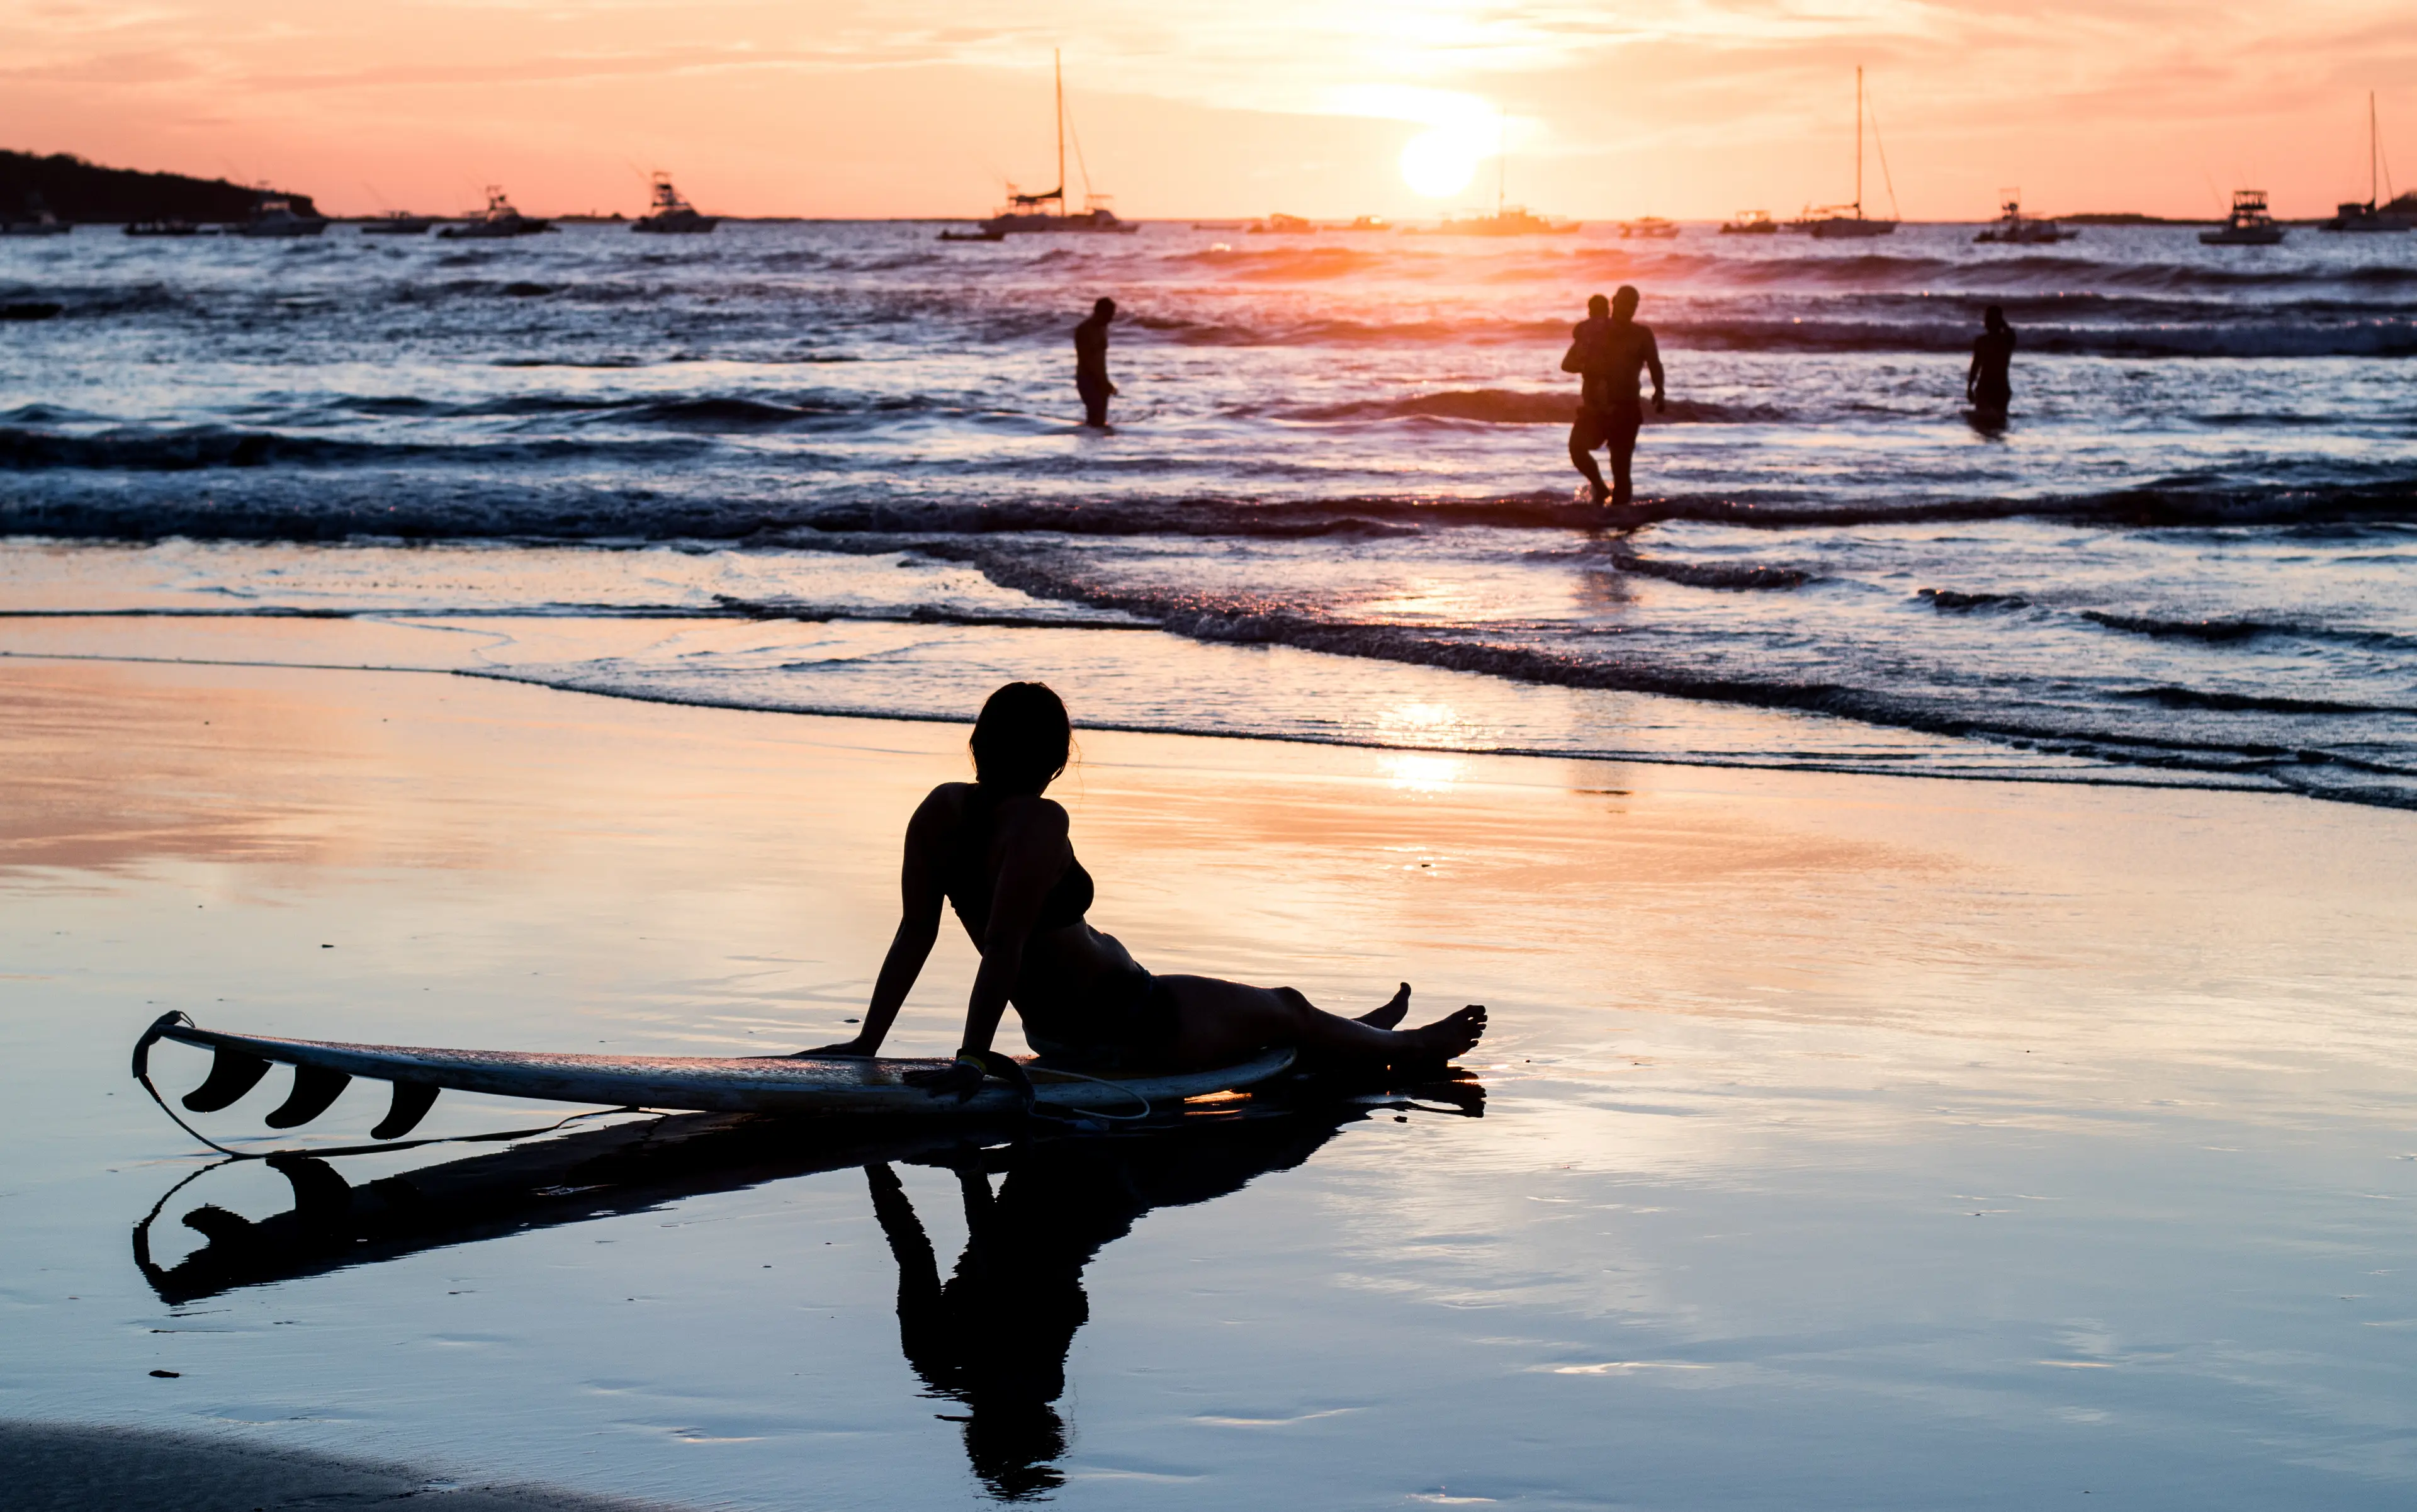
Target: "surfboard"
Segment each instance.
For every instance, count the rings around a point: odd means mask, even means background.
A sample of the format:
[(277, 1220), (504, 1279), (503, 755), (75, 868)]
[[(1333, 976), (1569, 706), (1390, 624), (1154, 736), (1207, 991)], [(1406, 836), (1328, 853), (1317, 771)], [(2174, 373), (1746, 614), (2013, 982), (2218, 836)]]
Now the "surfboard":
[[(374, 1140), (397, 1140), (415, 1128), (443, 1090), (583, 1105), (684, 1111), (928, 1119), (1009, 1116), (1024, 1110), (1021, 1092), (995, 1079), (964, 1103), (904, 1083), (906, 1073), (947, 1066), (942, 1059), (800, 1057), (694, 1058), (479, 1050), (356, 1044), (244, 1034), (204, 1029), (175, 1012), (152, 1024), (134, 1052), (134, 1075), (147, 1082), (148, 1049), (161, 1038), (215, 1051), (207, 1079), (180, 1101), (191, 1112), (224, 1109), (253, 1089), (276, 1063), (296, 1068), (292, 1091), (264, 1120), (271, 1128), (293, 1128), (319, 1117), (356, 1077), (387, 1081), (395, 1089), (389, 1112), (371, 1132)], [(1284, 1074), (1295, 1060), (1292, 1050), (1278, 1048), (1234, 1065), (1200, 1071), (1096, 1076), (1022, 1058), (1038, 1104), (1055, 1109), (1118, 1119), (1169, 1109), (1187, 1099), (1245, 1089)]]

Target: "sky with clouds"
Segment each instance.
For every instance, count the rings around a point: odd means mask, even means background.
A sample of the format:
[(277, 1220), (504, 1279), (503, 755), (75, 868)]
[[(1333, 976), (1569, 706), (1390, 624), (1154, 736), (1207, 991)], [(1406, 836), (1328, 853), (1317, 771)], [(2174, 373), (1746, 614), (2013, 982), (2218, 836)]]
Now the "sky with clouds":
[[(876, 216), (986, 214), (1008, 180), (1044, 189), (1055, 173), (1048, 82), (1052, 48), (1062, 50), (1084, 178), (1133, 216), (1421, 214), (1492, 202), (1499, 176), (1511, 199), (1562, 215), (1706, 217), (1844, 200), (1853, 191), (1854, 67), (1865, 66), (1880, 147), (1866, 161), (1865, 204), (1920, 219), (1984, 219), (2012, 187), (2035, 209), (2206, 214), (2234, 186), (2269, 188), (2283, 214), (2316, 214), (2366, 191), (2365, 93), (2375, 90), (2400, 181), (2417, 187), (2417, 35), (2405, 0), (2298, 0), (2288, 6), (2146, 0), (0, 0), (0, 145), (295, 187), (337, 210), (464, 208), (496, 182), (533, 213), (641, 208), (648, 170), (670, 169), (700, 206), (732, 213)], [(1400, 171), (1405, 146), (1427, 134), (1480, 165), (1466, 188), (1421, 195)]]

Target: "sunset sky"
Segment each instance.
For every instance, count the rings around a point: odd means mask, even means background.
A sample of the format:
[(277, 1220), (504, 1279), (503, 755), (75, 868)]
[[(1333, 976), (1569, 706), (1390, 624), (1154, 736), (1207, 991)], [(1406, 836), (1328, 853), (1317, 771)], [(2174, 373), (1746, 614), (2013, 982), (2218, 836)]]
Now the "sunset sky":
[[(1007, 180), (1045, 189), (1052, 176), (1049, 53), (1064, 49), (1070, 101), (1094, 184), (1127, 216), (1427, 214), (1493, 200), (1495, 134), (1507, 129), (1509, 198), (1560, 215), (1716, 217), (1751, 206), (1784, 212), (1852, 193), (1853, 66), (1863, 62), (1898, 203), (1908, 219), (1985, 219), (2003, 186), (2044, 213), (2110, 208), (2205, 216), (2237, 185), (2269, 188), (2280, 214), (2308, 215), (2365, 193), (2365, 93), (2375, 89), (2400, 185), (2417, 185), (2417, 33), (2405, 0), (2301, 0), (2289, 5), (2159, 0), (470, 0), (330, 5), (324, 0), (0, 0), (0, 145), (293, 187), (335, 211), (463, 209), (495, 181), (532, 213), (642, 208), (647, 170), (666, 168), (706, 210), (844, 217), (987, 214)], [(1866, 206), (1889, 207), (1877, 156), (1867, 168)]]

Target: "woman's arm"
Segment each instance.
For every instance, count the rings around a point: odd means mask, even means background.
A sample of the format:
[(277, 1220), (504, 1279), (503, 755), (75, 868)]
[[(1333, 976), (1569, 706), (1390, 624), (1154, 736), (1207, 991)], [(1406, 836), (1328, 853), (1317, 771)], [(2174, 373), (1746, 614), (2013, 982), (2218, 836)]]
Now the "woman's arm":
[(902, 917), (881, 968), (860, 1032), (851, 1040), (798, 1053), (803, 1056), (833, 1055), (870, 1056), (877, 1053), (935, 944), (943, 898), (936, 858), (949, 823), (939, 788), (921, 803), (908, 827), (901, 875)]

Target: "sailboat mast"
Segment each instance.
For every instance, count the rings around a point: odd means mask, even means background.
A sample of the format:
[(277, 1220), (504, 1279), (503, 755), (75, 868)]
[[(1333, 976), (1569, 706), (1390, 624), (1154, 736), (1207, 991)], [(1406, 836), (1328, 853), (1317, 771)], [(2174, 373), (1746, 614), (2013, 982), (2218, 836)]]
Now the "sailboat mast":
[(2369, 206), (2371, 210), (2379, 207), (2378, 186), (2378, 134), (2375, 94), (2370, 90), (2370, 194)]
[(1856, 152), (1854, 202), (1857, 219), (1861, 221), (1863, 217), (1862, 204), (1862, 153), (1863, 115), (1862, 107), (1863, 68), (1859, 65), (1856, 71)]
[(1061, 218), (1067, 214), (1065, 192), (1065, 116), (1063, 101), (1062, 69), (1062, 52), (1053, 48), (1053, 72), (1055, 83), (1057, 176), (1060, 181), (1057, 189)]

